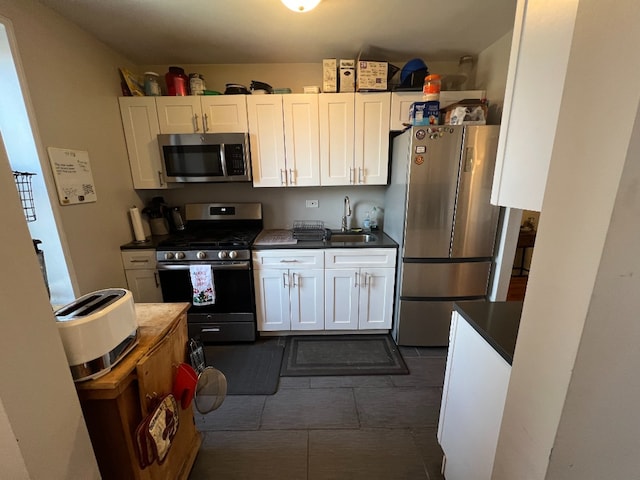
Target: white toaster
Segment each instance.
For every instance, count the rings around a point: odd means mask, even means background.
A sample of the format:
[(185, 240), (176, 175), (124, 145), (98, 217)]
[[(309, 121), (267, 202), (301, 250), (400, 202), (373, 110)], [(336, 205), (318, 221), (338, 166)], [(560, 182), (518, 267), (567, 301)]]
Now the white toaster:
[(78, 382), (96, 378), (109, 372), (138, 342), (138, 328), (133, 297), (129, 290), (113, 288), (96, 291), (85, 295), (54, 312), (58, 329), (64, 348), (74, 381)]

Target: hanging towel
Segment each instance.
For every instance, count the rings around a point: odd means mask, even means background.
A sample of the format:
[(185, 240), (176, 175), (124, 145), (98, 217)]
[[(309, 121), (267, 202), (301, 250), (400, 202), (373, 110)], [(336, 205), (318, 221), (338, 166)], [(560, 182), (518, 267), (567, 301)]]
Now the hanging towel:
[(210, 265), (190, 265), (190, 274), (193, 292), (193, 306), (202, 306), (215, 304), (216, 299), (213, 272)]

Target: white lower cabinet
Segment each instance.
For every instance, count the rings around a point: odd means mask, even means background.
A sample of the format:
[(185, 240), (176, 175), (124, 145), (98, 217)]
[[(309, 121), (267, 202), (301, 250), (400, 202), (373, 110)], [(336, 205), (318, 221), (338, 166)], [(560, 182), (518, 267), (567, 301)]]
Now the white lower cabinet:
[(323, 260), (324, 252), (320, 250), (267, 250), (253, 252), (254, 272), (258, 331), (317, 330), (322, 330), (324, 325), (324, 279)]
[(437, 436), (445, 456), (444, 475), (447, 480), (464, 480), (469, 479), (490, 480), (491, 476), (511, 370), (509, 363), (457, 312), (453, 312), (452, 317), (447, 361)]
[(142, 250), (127, 250), (121, 252), (128, 288), (132, 293), (135, 303), (162, 303), (162, 294), (157, 270), (156, 269), (156, 253), (154, 249)]
[(253, 251), (253, 257), (258, 331), (303, 331), (391, 329), (395, 271), (396, 249), (362, 249), (338, 249), (314, 250), (294, 249)]
[(390, 329), (392, 324), (393, 301), (395, 274), (396, 249), (329, 249), (325, 254), (325, 330), (347, 330)]

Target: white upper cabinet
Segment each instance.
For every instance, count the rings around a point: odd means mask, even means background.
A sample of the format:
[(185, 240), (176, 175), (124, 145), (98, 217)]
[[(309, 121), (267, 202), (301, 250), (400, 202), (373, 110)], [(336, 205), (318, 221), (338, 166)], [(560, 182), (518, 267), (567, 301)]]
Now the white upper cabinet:
[(160, 132), (164, 134), (195, 133), (247, 133), (246, 95), (213, 95), (211, 96), (171, 96), (155, 97), (158, 113)]
[(541, 210), (564, 84), (576, 15), (578, 0), (559, 2), (544, 0), (533, 2), (518, 0), (511, 50), (494, 178), (491, 198), (491, 202), (497, 205), (537, 211)]
[(156, 103), (160, 128), (160, 132), (164, 134), (179, 134), (204, 133), (201, 104), (199, 96), (167, 96), (163, 97), (156, 97)]
[(355, 96), (355, 137), (356, 141), (354, 149), (354, 170), (355, 184), (372, 185), (385, 185), (388, 179), (389, 147), (390, 93), (383, 92), (381, 93), (361, 93)]
[(159, 128), (154, 97), (119, 97), (120, 109), (134, 188), (139, 189), (167, 189), (167, 184), (164, 180), (162, 164), (157, 138)]
[(320, 186), (320, 166), (318, 120), (318, 96), (309, 94), (288, 94), (286, 95), (252, 95), (247, 97), (247, 106), (253, 176), (254, 187), (303, 186)]
[(380, 93), (344, 93), (320, 95), (320, 129), (321, 185), (378, 185), (387, 183), (388, 167), (390, 92)]
[(348, 185), (352, 184), (353, 177), (355, 117), (355, 93), (329, 93), (319, 95), (320, 134), (321, 180), (321, 185)]
[[(405, 129), (409, 119), (409, 113), (412, 102), (423, 102), (423, 95), (421, 91), (403, 91), (398, 92), (392, 92), (391, 97), (390, 131), (401, 131)], [(447, 106), (465, 99), (481, 99), (486, 98), (486, 90), (466, 90), (464, 91), (442, 91), (440, 94), (440, 108), (444, 108)]]

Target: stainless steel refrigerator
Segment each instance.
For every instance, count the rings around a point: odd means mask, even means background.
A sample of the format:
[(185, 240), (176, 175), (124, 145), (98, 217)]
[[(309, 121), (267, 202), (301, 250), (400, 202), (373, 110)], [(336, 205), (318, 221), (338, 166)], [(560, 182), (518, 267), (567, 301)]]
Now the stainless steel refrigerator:
[(447, 346), (453, 302), (463, 300), (484, 300), (487, 296), (500, 209), (489, 202), (491, 190), (499, 130), (498, 126), (423, 126), (411, 128), (394, 138), (393, 143), (390, 185), (385, 194), (385, 216), (384, 231), (400, 245), (397, 273), (393, 334), (398, 345), (433, 346)]

